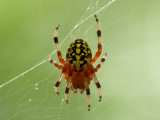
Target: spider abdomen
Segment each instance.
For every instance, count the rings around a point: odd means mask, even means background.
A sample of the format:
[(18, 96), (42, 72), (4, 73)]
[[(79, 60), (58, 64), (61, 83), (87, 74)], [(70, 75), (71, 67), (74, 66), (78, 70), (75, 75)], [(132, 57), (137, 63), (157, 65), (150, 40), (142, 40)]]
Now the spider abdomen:
[(77, 40), (73, 41), (67, 51), (66, 57), (66, 61), (70, 63), (70, 64), (74, 64), (75, 68), (75, 71), (80, 72), (82, 71), (83, 65), (91, 61), (92, 59), (92, 55), (91, 50), (87, 43), (88, 42), (83, 41), (85, 40), (79, 39), (75, 39)]

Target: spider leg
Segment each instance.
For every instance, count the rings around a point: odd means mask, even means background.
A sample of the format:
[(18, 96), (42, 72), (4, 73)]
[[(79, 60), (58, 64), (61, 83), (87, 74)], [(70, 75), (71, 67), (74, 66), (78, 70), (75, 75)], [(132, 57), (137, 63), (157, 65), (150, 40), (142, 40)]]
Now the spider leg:
[(55, 87), (54, 87), (57, 94), (58, 95), (59, 95), (58, 88), (64, 74), (64, 72), (62, 72), (60, 76), (55, 85)]
[(67, 105), (68, 103), (68, 97), (69, 89), (71, 86), (71, 77), (74, 70), (74, 65), (73, 64), (69, 64), (67, 61), (65, 66), (67, 69), (66, 68), (65, 79), (67, 80), (67, 84), (65, 92), (65, 97)]
[(86, 77), (85, 76), (85, 80), (84, 84), (86, 88), (87, 99), (88, 107), (88, 111), (90, 111), (90, 93), (89, 84), (90, 80)]
[(101, 66), (103, 62), (104, 62), (107, 55), (107, 54), (106, 52), (97, 66), (98, 67), (94, 68), (94, 71), (97, 72)]
[(54, 35), (54, 41), (56, 45), (57, 50), (57, 54), (60, 62), (64, 65), (65, 63), (64, 59), (63, 59), (59, 48), (58, 39), (58, 32), (59, 24), (56, 28)]
[(98, 42), (98, 51), (97, 51), (95, 56), (92, 60), (91, 63), (93, 64), (97, 59), (100, 55), (102, 50), (101, 39), (101, 30), (99, 21), (97, 17), (97, 15), (95, 15), (96, 23), (97, 21), (97, 25), (98, 31), (97, 29)]
[(65, 92), (65, 98), (67, 105), (68, 103), (68, 96), (70, 85), (71, 76), (69, 76), (67, 80), (67, 86)]
[(94, 80), (99, 92), (99, 101), (101, 101), (102, 97), (101, 90), (101, 86), (97, 79), (96, 75), (94, 74), (96, 73), (92, 73), (92, 75), (94, 79)]
[(48, 58), (48, 61), (53, 64), (59, 69), (63, 70), (63, 66), (58, 64), (58, 63), (50, 58)]

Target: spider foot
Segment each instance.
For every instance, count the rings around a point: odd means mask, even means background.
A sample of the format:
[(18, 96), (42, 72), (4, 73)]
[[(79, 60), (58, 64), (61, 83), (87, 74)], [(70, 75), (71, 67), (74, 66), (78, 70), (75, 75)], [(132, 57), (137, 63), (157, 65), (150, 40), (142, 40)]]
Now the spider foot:
[(99, 96), (99, 103), (102, 99), (102, 96)]
[(58, 88), (59, 87), (54, 87), (57, 94), (58, 95), (59, 95)]
[(97, 23), (98, 21), (97, 15), (96, 14), (95, 16)]
[(50, 62), (51, 60), (50, 56), (47, 60)]
[(51, 63), (57, 64), (55, 63), (58, 63), (50, 58), (46, 59)]
[(68, 100), (66, 100), (67, 105), (68, 104)]
[(90, 105), (88, 105), (88, 111), (90, 111)]
[(56, 28), (57, 31), (60, 25), (58, 24)]

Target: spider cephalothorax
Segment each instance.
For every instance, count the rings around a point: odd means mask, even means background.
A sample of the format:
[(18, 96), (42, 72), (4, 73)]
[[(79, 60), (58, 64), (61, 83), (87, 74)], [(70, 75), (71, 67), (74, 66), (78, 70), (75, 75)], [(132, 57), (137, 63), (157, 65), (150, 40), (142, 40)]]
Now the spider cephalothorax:
[(66, 61), (63, 59), (59, 48), (58, 41), (58, 37), (57, 37), (59, 25), (56, 28), (56, 30), (54, 36), (54, 40), (56, 45), (57, 51), (57, 53), (59, 60), (63, 65), (59, 65), (58, 63), (53, 60), (49, 58), (48, 60), (52, 63), (58, 68), (62, 70), (61, 74), (58, 80), (55, 85), (55, 90), (57, 94), (59, 94), (58, 89), (58, 87), (62, 79), (63, 75), (65, 75), (65, 78), (67, 82), (66, 90), (65, 91), (65, 95), (66, 103), (68, 103), (68, 97), (69, 89), (70, 89), (75, 93), (77, 93), (79, 89), (80, 94), (81, 92), (82, 94), (84, 90), (86, 90), (88, 106), (88, 110), (90, 110), (90, 91), (89, 89), (90, 81), (93, 79), (98, 89), (99, 93), (99, 100), (100, 102), (102, 97), (101, 92), (101, 86), (99, 83), (95, 74), (99, 69), (104, 61), (107, 54), (105, 54), (95, 69), (92, 64), (96, 61), (99, 56), (100, 56), (102, 48), (101, 43), (101, 31), (98, 19), (96, 15), (95, 16), (96, 20), (98, 29), (97, 31), (98, 41), (98, 50), (96, 54), (92, 60), (92, 55), (91, 50), (87, 43), (83, 40), (81, 39), (77, 39), (71, 43), (71, 44), (67, 51), (66, 56)]

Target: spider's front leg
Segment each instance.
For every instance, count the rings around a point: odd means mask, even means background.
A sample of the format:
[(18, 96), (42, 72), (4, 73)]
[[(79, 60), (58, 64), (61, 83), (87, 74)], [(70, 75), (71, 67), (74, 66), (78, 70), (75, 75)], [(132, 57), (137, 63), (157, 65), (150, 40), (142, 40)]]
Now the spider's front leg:
[(54, 35), (54, 41), (56, 45), (57, 53), (59, 60), (63, 65), (65, 65), (65, 61), (62, 57), (59, 46), (58, 41), (58, 34), (59, 24), (56, 28)]
[(98, 58), (101, 54), (102, 49), (101, 40), (101, 30), (99, 21), (97, 15), (95, 15), (95, 17), (97, 24), (97, 29), (99, 30), (97, 30), (98, 44), (98, 51), (97, 51), (95, 56), (94, 57), (91, 62), (93, 64)]

